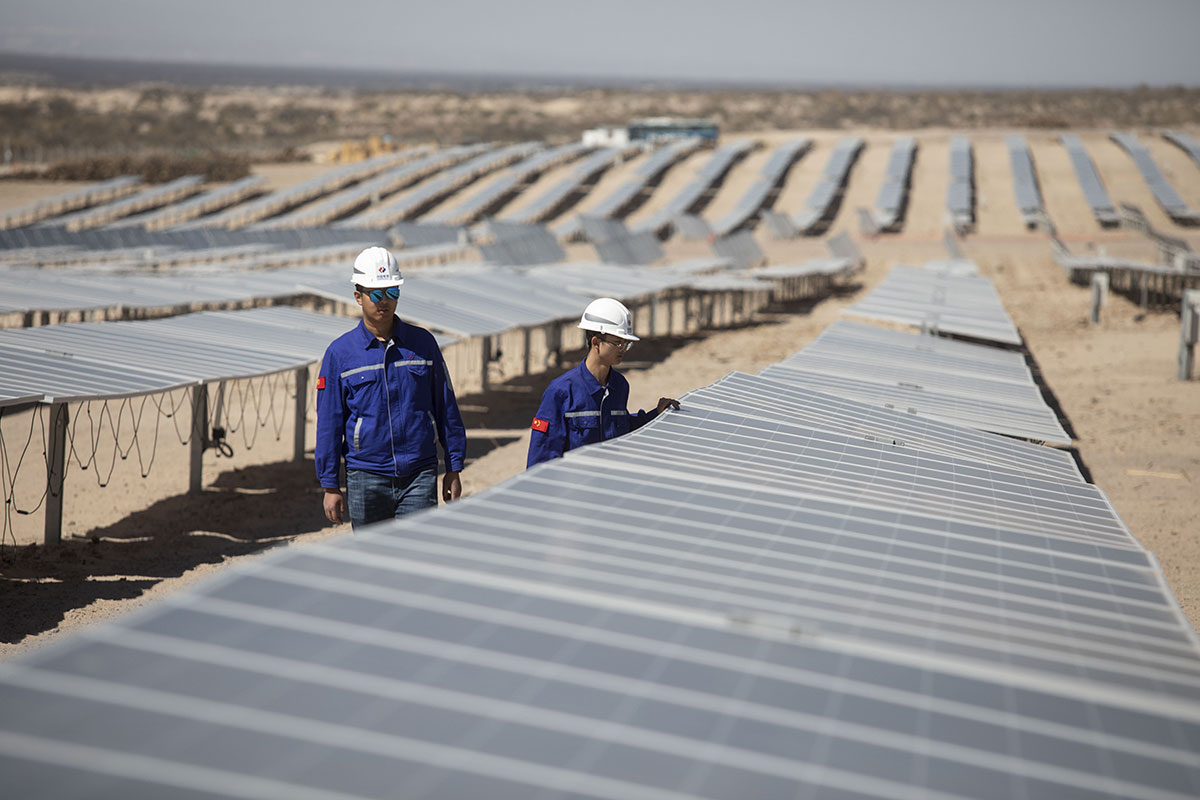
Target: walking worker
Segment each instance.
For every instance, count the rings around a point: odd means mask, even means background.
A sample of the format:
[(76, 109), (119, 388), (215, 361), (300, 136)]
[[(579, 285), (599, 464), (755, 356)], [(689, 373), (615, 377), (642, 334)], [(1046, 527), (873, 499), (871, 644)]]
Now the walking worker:
[[(438, 440), (442, 445), (446, 468), (441, 495), (446, 503), (461, 495), (460, 471), (465, 461), (465, 429), (444, 360), (433, 334), (394, 315), (403, 280), (394, 254), (382, 247), (369, 247), (356, 256), (352, 273), (355, 299), (362, 309), (362, 322), (330, 344), (324, 355), (317, 381), (315, 467), (324, 492), (324, 513), (332, 523), (341, 523), (347, 514), (354, 528), (437, 505)], [(346, 497), (339, 487), (339, 467), (344, 456), (346, 469)]]
[(629, 383), (616, 368), (639, 337), (633, 335), (632, 316), (623, 304), (613, 298), (600, 298), (590, 303), (584, 311), (578, 327), (584, 330), (588, 349), (585, 359), (576, 367), (553, 380), (545, 392), (533, 423), (526, 468), (561, 456), (568, 450), (614, 438), (641, 427), (669, 408), (680, 408), (678, 401), (672, 398), (661, 397), (655, 409), (631, 415), (627, 410)]

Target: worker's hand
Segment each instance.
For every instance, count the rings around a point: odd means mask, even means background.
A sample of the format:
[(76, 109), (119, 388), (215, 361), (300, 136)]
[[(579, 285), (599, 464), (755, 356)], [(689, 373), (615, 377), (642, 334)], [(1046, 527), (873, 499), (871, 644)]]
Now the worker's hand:
[(462, 491), (460, 473), (456, 471), (447, 471), (444, 476), (443, 480), (442, 495), (442, 500), (447, 503), (459, 499)]
[(346, 515), (346, 508), (344, 496), (339, 489), (334, 489), (326, 488), (323, 500), (324, 513), (327, 519), (334, 524), (338, 524), (342, 523)]
[(668, 409), (674, 409), (678, 410), (680, 407), (680, 403), (674, 398), (661, 397), (658, 402), (657, 409), (657, 413), (661, 413)]

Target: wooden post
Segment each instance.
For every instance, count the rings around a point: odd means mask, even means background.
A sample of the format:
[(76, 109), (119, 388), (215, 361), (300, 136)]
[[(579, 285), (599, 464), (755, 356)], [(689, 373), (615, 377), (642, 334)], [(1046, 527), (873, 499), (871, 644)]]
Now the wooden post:
[(1096, 272), (1092, 274), (1091, 283), (1091, 302), (1090, 323), (1098, 323), (1100, 320), (1100, 311), (1107, 303), (1107, 296), (1109, 285), (1109, 277), (1107, 273), (1100, 272)]
[(189, 461), (189, 494), (196, 494), (202, 490), (203, 466), (203, 454), (208, 441), (207, 423), (208, 419), (208, 401), (207, 384), (199, 383), (193, 386), (192, 395), (192, 418)]
[(50, 404), (50, 431), (47, 458), (47, 492), (45, 505), (44, 542), (46, 546), (57, 545), (61, 540), (63, 513), (63, 495), (65, 479), (67, 429), (69, 421), (69, 406), (64, 402)]
[(294, 434), (293, 461), (299, 462), (304, 460), (306, 445), (305, 441), (308, 382), (308, 365), (295, 370), (295, 379), (296, 389), (294, 411)]
[(1200, 290), (1185, 290), (1183, 294), (1181, 313), (1181, 326), (1180, 347), (1178, 357), (1178, 379), (1185, 381), (1191, 380), (1191, 376), (1195, 362), (1196, 345), (1200, 339)]

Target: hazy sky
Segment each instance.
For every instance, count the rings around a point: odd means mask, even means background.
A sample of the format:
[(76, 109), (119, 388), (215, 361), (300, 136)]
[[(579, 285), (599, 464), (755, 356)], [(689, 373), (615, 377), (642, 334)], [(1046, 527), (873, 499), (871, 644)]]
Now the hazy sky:
[(619, 0), (583, 2), (575, 0), (175, 0), (0, 0), (0, 51), (123, 58), (414, 71), (765, 81), (811, 84), (896, 84), (1126, 86), (1140, 83), (1200, 85), (1200, 0)]

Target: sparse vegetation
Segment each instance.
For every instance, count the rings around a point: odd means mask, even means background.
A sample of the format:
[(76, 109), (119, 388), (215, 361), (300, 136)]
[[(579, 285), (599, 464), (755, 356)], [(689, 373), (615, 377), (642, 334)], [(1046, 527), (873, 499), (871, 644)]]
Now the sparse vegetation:
[[(184, 161), (197, 151), (239, 154), (212, 159), (214, 168), (222, 161), (265, 160), (316, 140), (361, 138), (387, 133), (403, 143), (538, 139), (554, 143), (575, 139), (584, 128), (658, 114), (714, 117), (726, 132), (781, 129), (872, 127), (885, 129), (1035, 127), (1041, 128), (1174, 126), (1200, 123), (1200, 89), (1182, 87), (1063, 91), (813, 91), (719, 90), (710, 91), (601, 89), (468, 92), (410, 90), (386, 92), (287, 87), (194, 89), (163, 86), (80, 89), (20, 85), (0, 87), (0, 138), (20, 161), (95, 161), (85, 168), (75, 163), (60, 168), (74, 175), (91, 170), (106, 172), (110, 159), (148, 151), (172, 153)], [(173, 175), (173, 170), (152, 164), (144, 172)]]

